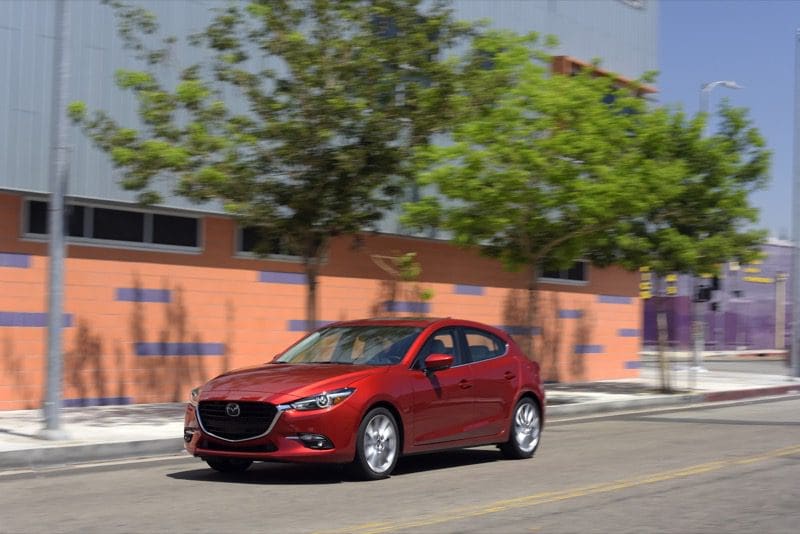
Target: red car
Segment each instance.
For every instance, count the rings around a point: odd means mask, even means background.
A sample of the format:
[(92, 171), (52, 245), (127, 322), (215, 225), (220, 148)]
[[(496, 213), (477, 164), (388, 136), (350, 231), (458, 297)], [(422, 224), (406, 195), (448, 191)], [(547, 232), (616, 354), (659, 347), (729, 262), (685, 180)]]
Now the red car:
[(228, 372), (193, 390), (185, 417), (184, 441), (188, 452), (205, 460), (216, 471), (244, 471), (255, 461), (346, 463), (360, 478), (375, 479), (390, 476), (399, 456), (448, 449), (496, 444), (508, 458), (529, 458), (538, 447), (543, 421), (545, 401), (538, 365), (526, 358), (515, 342), (502, 330), (463, 319), (396, 318), (338, 322), (314, 331), (265, 365)]

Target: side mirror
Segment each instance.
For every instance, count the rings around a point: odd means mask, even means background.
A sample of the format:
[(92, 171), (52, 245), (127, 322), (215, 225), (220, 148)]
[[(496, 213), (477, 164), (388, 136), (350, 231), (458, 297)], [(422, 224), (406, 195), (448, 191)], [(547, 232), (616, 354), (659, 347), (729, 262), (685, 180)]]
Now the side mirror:
[(426, 371), (430, 372), (442, 370), (446, 369), (452, 366), (454, 359), (452, 355), (442, 354), (431, 354), (426, 357), (424, 362)]

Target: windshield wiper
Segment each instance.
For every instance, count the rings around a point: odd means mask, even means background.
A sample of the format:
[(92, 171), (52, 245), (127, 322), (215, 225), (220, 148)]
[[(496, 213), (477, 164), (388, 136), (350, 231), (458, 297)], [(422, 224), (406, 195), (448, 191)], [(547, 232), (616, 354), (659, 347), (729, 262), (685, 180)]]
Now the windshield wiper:
[(322, 364), (330, 364), (349, 365), (353, 365), (353, 362), (337, 361), (322, 361), (320, 362), (311, 362), (309, 363)]

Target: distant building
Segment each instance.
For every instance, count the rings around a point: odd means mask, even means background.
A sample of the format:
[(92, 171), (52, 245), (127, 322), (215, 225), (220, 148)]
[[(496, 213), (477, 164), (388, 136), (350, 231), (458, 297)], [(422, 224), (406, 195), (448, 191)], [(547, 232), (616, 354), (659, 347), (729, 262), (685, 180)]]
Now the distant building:
[[(276, 248), (272, 256), (260, 260), (252, 254), (252, 238), (216, 205), (199, 207), (169, 195), (161, 206), (144, 208), (118, 186), (110, 160), (74, 127), (70, 133), (71, 150), (65, 302), (65, 404), (72, 405), (182, 401), (191, 387), (226, 369), (265, 362), (304, 332), (304, 278), (299, 260)], [(547, 273), (542, 287), (547, 323), (531, 332), (520, 326), (525, 276), (503, 271), (499, 264), (436, 240), (403, 235), (395, 214), (388, 213), (379, 234), (364, 234), (357, 249), (347, 237), (334, 241), (320, 278), (320, 318), (327, 321), (386, 313), (418, 313), (466, 317), (502, 326), (519, 335), (534, 334), (548, 380), (585, 380), (631, 376), (640, 344), (642, 311), (637, 294), (638, 274), (583, 265), (562, 273)], [(6, 0), (0, 3), (0, 134), (0, 409), (32, 408), (41, 404), (46, 345), (46, 219), (52, 122), (54, 1)], [(458, 18), (491, 20), (496, 27), (558, 35), (563, 68), (603, 57), (603, 67), (631, 80), (656, 67), (658, 0), (574, 0), (570, 1), (460, 0), (453, 3)], [(70, 100), (84, 100), (91, 109), (108, 109), (121, 124), (137, 124), (134, 101), (112, 83), (115, 69), (138, 67), (131, 53), (122, 49), (111, 9), (94, 0), (70, 1), (72, 20)], [(154, 11), (167, 34), (184, 36), (202, 29), (212, 7), (228, 3), (208, 0), (133, 1)], [(424, 271), (420, 283), (434, 291), (433, 300), (420, 302), (402, 291), (375, 259), (415, 251)], [(181, 41), (175, 45), (175, 56), (191, 62), (198, 54)]]
[[(763, 258), (746, 265), (728, 261), (722, 269), (718, 280), (720, 289), (711, 292), (710, 300), (701, 305), (705, 329), (705, 350), (712, 351), (747, 350), (783, 350), (789, 347), (791, 336), (791, 301), (792, 243), (771, 239), (762, 247)], [(692, 297), (700, 285), (711, 285), (711, 280), (680, 275), (674, 283), (661, 280), (653, 280), (654, 297), (644, 300), (644, 345), (651, 348), (657, 345), (656, 313), (661, 308), (667, 313), (670, 348), (689, 350), (693, 347), (692, 334)], [(669, 284), (675, 287), (675, 296), (663, 296)]]

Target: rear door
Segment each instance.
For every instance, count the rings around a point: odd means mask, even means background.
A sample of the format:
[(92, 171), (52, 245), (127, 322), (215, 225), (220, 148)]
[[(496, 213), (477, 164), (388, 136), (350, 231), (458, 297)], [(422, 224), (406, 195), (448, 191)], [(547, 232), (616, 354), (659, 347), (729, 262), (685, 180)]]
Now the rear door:
[(516, 359), (509, 356), (508, 344), (495, 334), (476, 328), (464, 327), (459, 329), (464, 349), (468, 359), (474, 385), (474, 398), (475, 426), (474, 435), (485, 436), (497, 434), (506, 428), (520, 382), (518, 365)]

